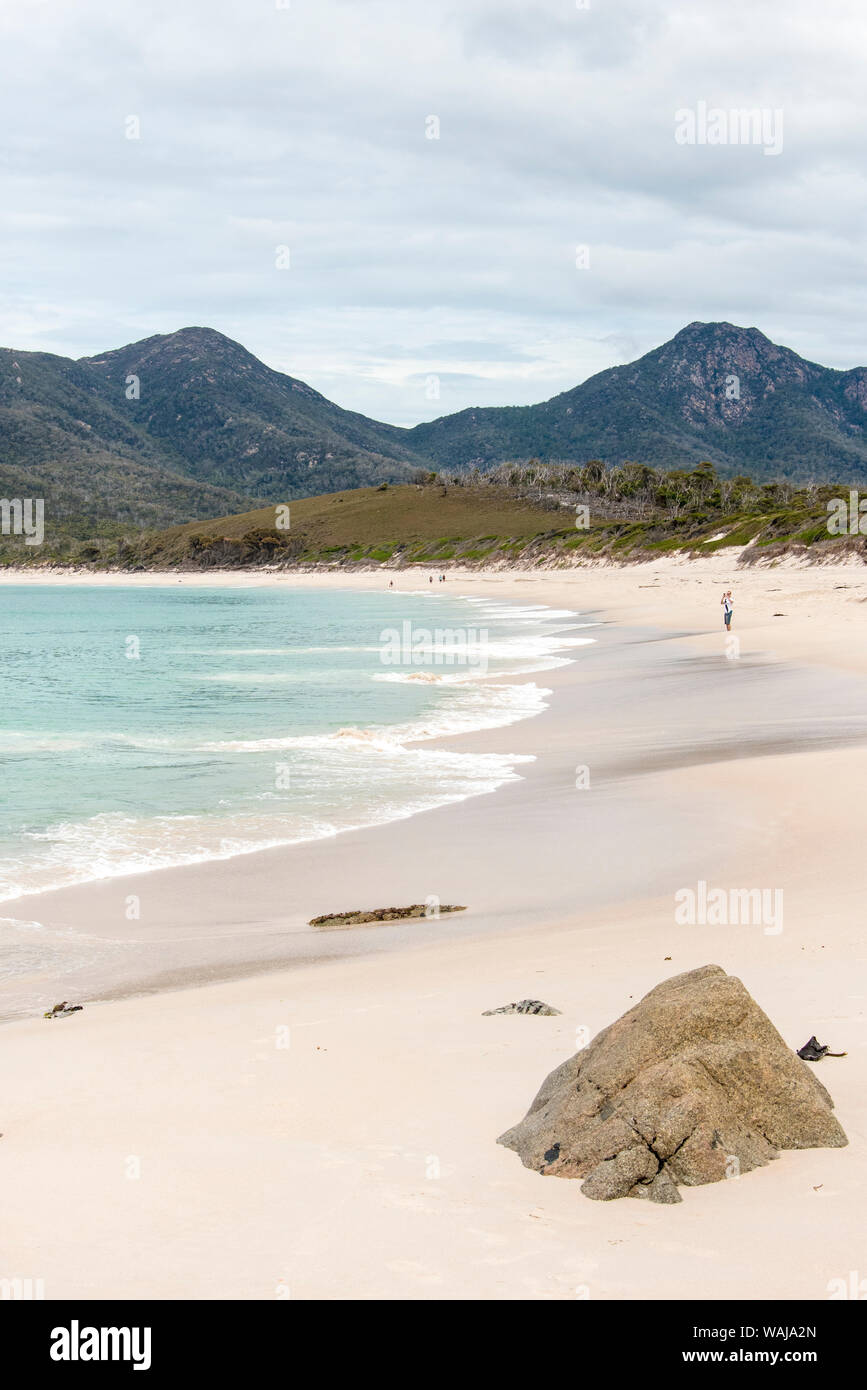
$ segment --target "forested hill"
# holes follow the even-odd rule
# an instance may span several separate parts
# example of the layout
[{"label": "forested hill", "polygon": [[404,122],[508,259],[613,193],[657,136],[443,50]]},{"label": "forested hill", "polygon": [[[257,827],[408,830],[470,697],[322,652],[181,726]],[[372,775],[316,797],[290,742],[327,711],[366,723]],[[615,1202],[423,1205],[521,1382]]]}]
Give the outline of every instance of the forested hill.
[{"label": "forested hill", "polygon": [[694,323],[635,362],[609,369],[546,402],[533,406],[466,410],[410,429],[383,424],[337,406],[302,381],[268,367],[239,344],[210,328],[187,328],[77,361],[49,354],[0,349],[0,497],[43,497],[56,530],[73,535],[116,534],[131,527],[155,527],[241,511],[256,503],[275,502],[366,486],[414,481],[429,471],[467,472],[511,461],[582,465],[593,459],[613,467],[629,461],[675,471],[709,460],[723,478],[747,473],[758,483],[774,480],[867,485],[867,369],[839,371],[806,361],[758,332],[724,323]]}]

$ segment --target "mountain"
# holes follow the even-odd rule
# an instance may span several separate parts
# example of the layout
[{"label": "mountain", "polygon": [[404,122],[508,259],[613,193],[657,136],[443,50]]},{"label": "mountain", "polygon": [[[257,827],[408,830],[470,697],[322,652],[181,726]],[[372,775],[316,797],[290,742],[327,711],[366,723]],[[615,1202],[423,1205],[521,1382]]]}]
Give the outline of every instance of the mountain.
[{"label": "mountain", "polygon": [[64,533],[87,534],[102,527],[166,525],[180,517],[206,517],[228,505],[235,506],[251,499],[237,489],[216,487],[188,478],[183,460],[153,441],[121,412],[101,400],[90,371],[79,363],[49,354],[0,350],[0,496],[44,497],[48,524]]},{"label": "mountain", "polygon": [[[408,432],[340,408],[301,381],[267,367],[242,346],[212,329],[196,327],[153,337],[81,362],[102,402],[119,409],[152,440],[184,460],[185,472],[208,483],[243,491],[247,495],[281,502],[301,495],[409,478],[424,460],[415,457],[406,439]],[[130,375],[139,378],[140,399],[127,400],[125,383]]]},{"label": "mountain", "polygon": [[413,479],[419,470],[467,468],[537,458],[543,461],[631,460],[672,470],[710,459],[724,477],[747,472],[759,482],[778,478],[867,484],[867,369],[839,371],[812,364],[753,329],[722,323],[694,323],[634,363],[609,369],[545,403],[524,407],[470,409],[406,430],[341,409],[301,381],[266,366],[243,347],[210,328],[191,327],[77,361],[49,354],[0,350],[0,496],[43,496],[49,524],[68,534],[115,533],[131,526],[163,526],[247,510],[255,504]]},{"label": "mountain", "polygon": [[211,329],[191,328],[78,361],[45,353],[0,350],[0,496],[44,497],[48,522],[60,532],[80,535],[140,526],[161,526],[235,512],[267,500],[281,501],[325,490],[409,479],[420,464],[401,441],[406,432],[341,409],[300,381],[269,369],[238,344]]},{"label": "mountain", "polygon": [[838,371],[806,361],[790,350],[776,345],[757,329],[697,321],[635,362],[602,371],[580,385],[541,404],[527,407],[470,409],[416,427],[409,433],[413,447],[443,467],[480,465],[535,456],[543,461],[632,460],[656,467],[677,468],[709,459],[722,474],[748,473],[757,480],[777,479],[867,482],[867,368]]}]

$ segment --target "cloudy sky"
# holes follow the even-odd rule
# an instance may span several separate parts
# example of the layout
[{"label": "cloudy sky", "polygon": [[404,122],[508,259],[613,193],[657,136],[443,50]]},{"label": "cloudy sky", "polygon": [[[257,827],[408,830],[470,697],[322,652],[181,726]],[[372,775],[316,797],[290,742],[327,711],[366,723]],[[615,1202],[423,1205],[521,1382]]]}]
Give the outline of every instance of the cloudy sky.
[{"label": "cloudy sky", "polygon": [[[856,0],[429,0],[6,0],[0,7],[0,344],[80,356],[190,324],[207,324],[237,339],[271,365],[302,378],[342,405],[403,425],[476,404],[522,404],[544,399],[607,366],[633,359],[697,318],[752,325],[814,360],[840,367],[867,364],[865,137],[867,6]],[[780,152],[765,153],[771,139],[713,144],[699,116],[694,143],[679,143],[684,111],[698,113],[763,110]]]}]

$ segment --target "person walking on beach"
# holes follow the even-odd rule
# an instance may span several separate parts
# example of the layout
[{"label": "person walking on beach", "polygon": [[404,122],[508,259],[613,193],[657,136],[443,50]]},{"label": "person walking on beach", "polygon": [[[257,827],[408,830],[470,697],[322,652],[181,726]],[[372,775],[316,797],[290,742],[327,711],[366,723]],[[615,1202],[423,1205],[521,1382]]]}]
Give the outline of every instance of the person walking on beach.
[{"label": "person walking on beach", "polygon": [[724,609],[724,620],[726,631],[730,631],[731,623],[733,612],[733,604],[732,591],[728,590],[722,595],[721,604]]}]

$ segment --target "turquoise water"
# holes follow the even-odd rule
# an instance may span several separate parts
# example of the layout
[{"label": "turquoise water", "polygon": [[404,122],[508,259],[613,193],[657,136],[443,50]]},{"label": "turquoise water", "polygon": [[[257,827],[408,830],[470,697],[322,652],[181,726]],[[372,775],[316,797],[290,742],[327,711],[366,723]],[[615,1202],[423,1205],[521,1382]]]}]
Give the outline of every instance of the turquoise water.
[{"label": "turquoise water", "polygon": [[[175,587],[20,586],[0,589],[0,771],[0,902],[31,891],[129,872],[222,857],[384,821],[494,788],[517,775],[519,759],[505,755],[477,755],[423,747],[436,735],[507,724],[543,709],[547,692],[528,676],[562,662],[562,645],[586,641],[571,613],[462,599],[446,594]],[[419,652],[387,665],[383,633],[422,633]],[[442,638],[457,633],[460,659]]]}]

